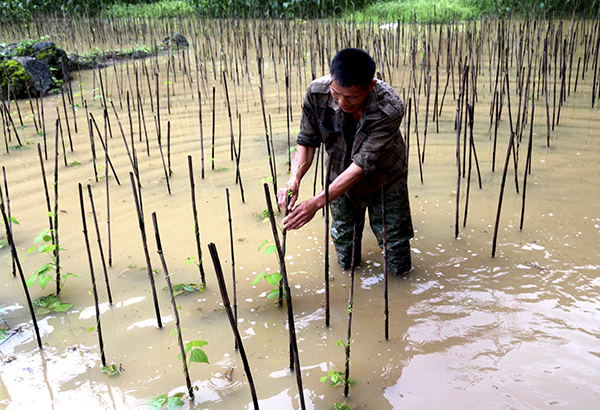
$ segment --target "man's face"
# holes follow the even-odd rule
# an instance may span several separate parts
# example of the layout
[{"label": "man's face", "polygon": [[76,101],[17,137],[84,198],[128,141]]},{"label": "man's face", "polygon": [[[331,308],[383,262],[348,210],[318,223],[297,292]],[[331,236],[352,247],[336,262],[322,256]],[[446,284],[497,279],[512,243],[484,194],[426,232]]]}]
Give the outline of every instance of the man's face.
[{"label": "man's face", "polygon": [[335,79],[332,80],[331,91],[333,98],[337,100],[340,107],[343,111],[352,114],[361,108],[367,97],[368,93],[372,90],[376,80],[371,83],[366,88],[358,85],[354,85],[350,87],[343,87],[339,85]]}]

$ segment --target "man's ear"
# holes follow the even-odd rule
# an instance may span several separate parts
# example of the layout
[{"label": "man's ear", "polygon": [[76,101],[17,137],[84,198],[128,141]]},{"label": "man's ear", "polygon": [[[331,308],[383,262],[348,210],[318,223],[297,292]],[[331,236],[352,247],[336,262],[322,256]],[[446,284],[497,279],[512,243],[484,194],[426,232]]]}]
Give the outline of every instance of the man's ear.
[{"label": "man's ear", "polygon": [[371,83],[366,87],[366,90],[369,94],[373,89],[374,87],[377,82],[376,78],[375,80],[374,78]]}]

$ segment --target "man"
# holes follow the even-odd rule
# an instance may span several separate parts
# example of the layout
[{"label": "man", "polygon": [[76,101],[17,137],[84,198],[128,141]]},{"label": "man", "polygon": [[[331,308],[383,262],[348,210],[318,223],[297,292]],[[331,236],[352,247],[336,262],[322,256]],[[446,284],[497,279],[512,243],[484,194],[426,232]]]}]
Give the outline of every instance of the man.
[{"label": "man", "polygon": [[385,197],[386,209],[386,226],[389,270],[397,276],[405,274],[411,270],[410,239],[414,236],[410,212],[407,185],[406,148],[399,127],[404,114],[404,106],[397,93],[387,84],[374,78],[375,62],[365,51],[349,48],[338,52],[330,64],[330,74],[313,81],[307,89],[296,151],[292,162],[289,182],[277,194],[279,205],[287,215],[282,222],[285,229],[298,229],[310,221],[318,210],[326,205],[324,191],[310,199],[294,206],[298,197],[300,182],[310,167],[317,147],[323,143],[328,155],[328,163],[331,167],[329,198],[332,217],[331,233],[340,264],[345,270],[351,267],[354,224],[358,225],[355,263],[360,263],[360,249],[366,207],[369,211],[370,225],[381,247],[383,243],[382,205],[382,190]]}]

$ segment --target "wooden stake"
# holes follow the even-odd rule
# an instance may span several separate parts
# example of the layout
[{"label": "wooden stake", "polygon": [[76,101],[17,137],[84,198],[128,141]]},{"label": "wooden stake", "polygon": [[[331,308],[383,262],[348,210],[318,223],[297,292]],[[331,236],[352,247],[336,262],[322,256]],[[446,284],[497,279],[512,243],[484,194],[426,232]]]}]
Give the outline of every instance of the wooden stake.
[{"label": "wooden stake", "polygon": [[42,349],[43,347],[34,309],[21,265],[18,256],[15,244],[13,238],[11,225],[9,223],[9,219],[5,210],[4,197],[2,193],[2,189],[0,186],[0,211],[1,211],[6,231],[6,235],[11,251],[12,256],[16,263],[21,281],[26,297],[36,336],[39,348]]},{"label": "wooden stake", "polygon": [[180,349],[181,357],[183,366],[183,370],[189,395],[192,400],[194,399],[194,393],[189,374],[185,349],[183,342],[183,340],[181,328],[179,314],[171,282],[163,252],[158,226],[156,215],[156,212],[152,212],[152,217],[154,228],[157,247],[157,252],[159,255],[165,276],[165,278],[170,295],[171,303],[175,320],[175,324],[178,336],[178,342]]},{"label": "wooden stake", "polygon": [[141,207],[140,202],[138,199],[138,193],[135,182],[134,177],[132,172],[129,172],[133,194],[137,212],[139,225],[145,257],[148,275],[150,282],[153,298],[158,327],[162,329],[162,323],[156,290],[152,267],[148,250],[147,243],[144,219],[143,211]]},{"label": "wooden stake", "polygon": [[216,247],[214,243],[210,243],[208,246],[212,259],[223,302],[236,341],[248,380],[254,406],[254,410],[258,410],[259,408],[258,400],[248,360],[238,328],[236,320],[232,311],[220,262]]},{"label": "wooden stake", "polygon": [[84,205],[82,189],[82,185],[80,182],[78,185],[83,231],[88,257],[89,266],[92,284],[92,287],[95,305],[96,321],[96,330],[98,334],[102,366],[107,367],[104,349],[101,326],[99,305],[98,300],[98,296],[93,265],[89,241],[87,232],[87,228]]},{"label": "wooden stake", "polygon": [[197,211],[195,191],[195,185],[194,181],[193,170],[192,157],[188,155],[188,163],[190,182],[191,197],[192,203],[192,207],[194,222],[194,229],[198,259],[198,266],[200,273],[202,287],[206,289],[205,271],[204,273],[202,254],[199,228]]}]

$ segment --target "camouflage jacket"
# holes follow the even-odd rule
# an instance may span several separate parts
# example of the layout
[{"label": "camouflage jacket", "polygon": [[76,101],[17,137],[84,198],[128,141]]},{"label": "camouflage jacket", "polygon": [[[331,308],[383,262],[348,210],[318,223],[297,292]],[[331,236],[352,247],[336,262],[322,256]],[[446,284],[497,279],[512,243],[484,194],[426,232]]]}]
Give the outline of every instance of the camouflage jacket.
[{"label": "camouflage jacket", "polygon": [[[381,196],[382,185],[387,195],[406,183],[407,175],[406,146],[399,128],[404,114],[404,105],[391,86],[378,80],[373,89],[368,95],[364,112],[357,125],[350,159],[364,170],[364,176],[345,194],[359,207],[363,208],[369,205],[373,199]],[[344,122],[345,116],[338,103],[330,94],[331,76],[327,75],[313,81],[308,88],[305,96],[300,131],[297,137],[297,144],[314,147],[324,144],[328,157],[328,166],[331,161],[331,181],[341,174],[349,164],[345,164],[346,150],[347,145],[345,139],[352,136],[344,135],[345,126]]]}]

